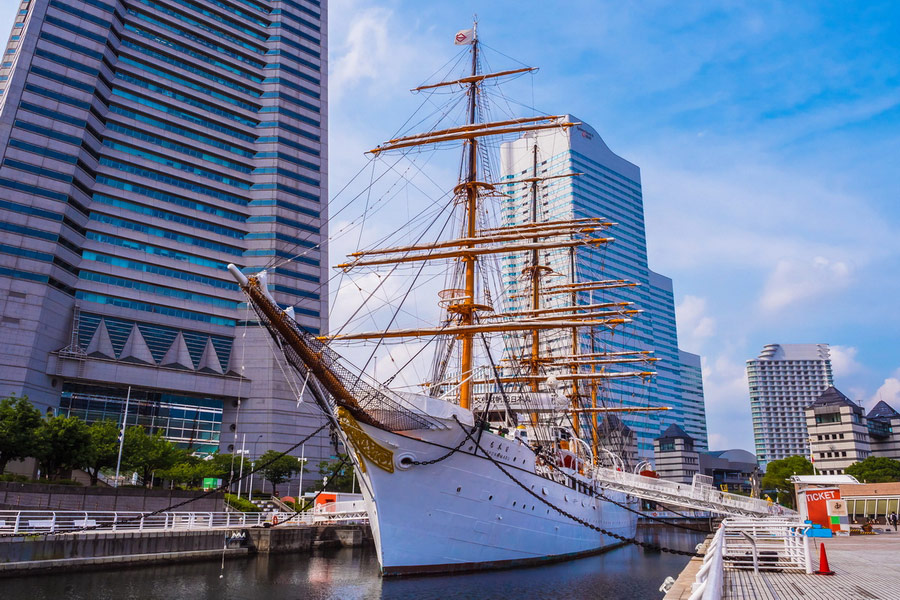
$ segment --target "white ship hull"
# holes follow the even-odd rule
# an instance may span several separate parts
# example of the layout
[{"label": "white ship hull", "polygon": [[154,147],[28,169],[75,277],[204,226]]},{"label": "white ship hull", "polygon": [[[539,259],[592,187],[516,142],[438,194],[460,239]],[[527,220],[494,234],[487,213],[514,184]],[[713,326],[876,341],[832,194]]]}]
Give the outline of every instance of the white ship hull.
[{"label": "white ship hull", "polygon": [[[468,440],[459,450],[437,464],[411,465],[410,460],[427,461],[444,456],[465,437],[458,426],[446,431],[415,431],[416,439],[361,424],[356,424],[369,440],[352,435],[346,441],[353,452],[361,482],[382,572],[386,575],[446,572],[508,567],[566,559],[612,549],[623,542],[568,519],[525,491],[480,452],[476,457],[474,444]],[[625,537],[635,536],[636,514],[612,503],[535,474],[534,453],[524,445],[488,432],[482,432],[478,446],[493,455],[515,478],[551,504],[598,527]],[[386,455],[379,456],[380,468],[366,451],[371,441],[392,453],[393,472],[386,471]],[[620,493],[606,492],[607,497],[636,510],[637,504]]]}]

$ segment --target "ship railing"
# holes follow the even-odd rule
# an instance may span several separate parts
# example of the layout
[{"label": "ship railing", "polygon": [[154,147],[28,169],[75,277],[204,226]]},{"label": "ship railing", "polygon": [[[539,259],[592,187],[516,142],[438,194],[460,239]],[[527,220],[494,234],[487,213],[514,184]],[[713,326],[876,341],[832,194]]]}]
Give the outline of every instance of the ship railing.
[{"label": "ship railing", "polygon": [[692,585],[690,600],[721,600],[728,570],[752,570],[756,573],[767,571],[812,573],[812,563],[806,525],[799,525],[795,519],[770,518],[729,518],[724,520],[708,545],[702,564]]}]

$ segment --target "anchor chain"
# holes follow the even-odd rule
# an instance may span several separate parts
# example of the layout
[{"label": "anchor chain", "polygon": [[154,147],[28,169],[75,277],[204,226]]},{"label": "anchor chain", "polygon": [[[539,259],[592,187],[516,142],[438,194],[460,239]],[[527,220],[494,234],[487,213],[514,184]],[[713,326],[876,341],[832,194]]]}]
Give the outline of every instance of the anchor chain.
[{"label": "anchor chain", "polygon": [[[583,526],[623,542],[633,544],[647,549],[679,555],[695,557],[702,556],[696,552],[678,550],[664,547],[657,544],[642,541],[635,538],[627,537],[594,525],[568,512],[545,499],[517,479],[501,464],[489,454],[485,452],[485,456],[502,472],[512,481],[526,492],[550,508],[569,519]],[[467,438],[477,444],[455,416],[454,417]]]}]

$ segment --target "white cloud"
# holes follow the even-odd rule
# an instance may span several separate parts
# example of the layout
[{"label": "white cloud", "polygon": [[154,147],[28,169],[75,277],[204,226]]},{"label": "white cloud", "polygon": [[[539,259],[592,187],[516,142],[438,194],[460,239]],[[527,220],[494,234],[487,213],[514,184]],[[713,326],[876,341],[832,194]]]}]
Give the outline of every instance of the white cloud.
[{"label": "white cloud", "polygon": [[870,399],[870,406],[883,400],[895,408],[900,409],[900,368],[893,373],[891,377],[886,378],[882,384],[873,395]]},{"label": "white cloud", "polygon": [[356,7],[344,7],[350,10],[349,28],[340,45],[335,48],[329,83],[332,99],[340,95],[348,88],[358,84],[365,80],[372,80],[384,74],[390,53],[389,21],[393,13],[385,8],[373,7],[362,8]]},{"label": "white cloud", "polygon": [[707,315],[707,299],[689,295],[686,295],[679,304],[675,306],[680,346],[684,348],[696,351],[704,340],[714,335],[716,328],[716,323],[715,319]]},{"label": "white cloud", "polygon": [[708,437],[709,446],[710,450],[730,449],[729,440],[726,436],[720,433],[710,433]]},{"label": "white cloud", "polygon": [[833,371],[836,380],[852,375],[861,371],[863,366],[855,360],[859,350],[855,347],[836,345],[830,345],[830,354]]},{"label": "white cloud", "polygon": [[753,451],[752,425],[750,413],[749,394],[746,376],[745,365],[724,355],[711,358],[706,356],[702,357],[702,366],[704,390],[708,429],[710,433],[710,450],[740,448]]},{"label": "white cloud", "polygon": [[331,20],[329,33],[331,38],[330,53],[329,93],[332,104],[346,98],[353,102],[352,112],[366,112],[366,97],[379,96],[383,98],[396,95],[400,90],[407,89],[417,80],[422,70],[426,71],[441,54],[431,51],[429,38],[420,37],[424,31],[418,27],[412,27],[391,7],[368,0],[341,0],[329,5],[329,13],[343,16]]},{"label": "white cloud", "polygon": [[759,304],[765,311],[776,311],[795,303],[816,298],[821,295],[839,290],[847,286],[850,282],[853,269],[848,262],[837,260],[831,260],[818,255],[811,261],[780,260],[765,285]]}]

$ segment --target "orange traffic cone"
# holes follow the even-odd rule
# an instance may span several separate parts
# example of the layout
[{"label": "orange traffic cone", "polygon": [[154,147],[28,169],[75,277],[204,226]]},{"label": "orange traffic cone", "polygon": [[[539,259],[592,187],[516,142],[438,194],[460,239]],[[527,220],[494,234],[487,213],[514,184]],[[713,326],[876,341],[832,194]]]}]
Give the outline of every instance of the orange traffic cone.
[{"label": "orange traffic cone", "polygon": [[824,542],[820,546],[820,565],[819,570],[815,572],[815,574],[822,575],[835,575],[835,571],[830,571]]}]

